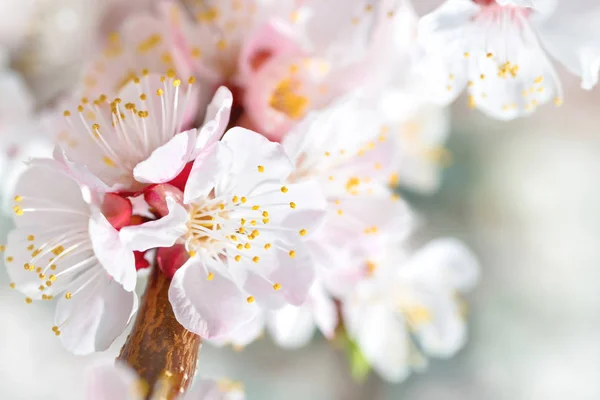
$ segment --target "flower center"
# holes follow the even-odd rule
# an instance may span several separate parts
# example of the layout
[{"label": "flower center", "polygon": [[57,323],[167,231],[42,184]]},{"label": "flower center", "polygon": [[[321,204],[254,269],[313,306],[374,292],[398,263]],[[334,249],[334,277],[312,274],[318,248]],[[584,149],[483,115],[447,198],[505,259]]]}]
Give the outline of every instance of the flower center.
[{"label": "flower center", "polygon": [[228,220],[228,212],[224,211],[225,205],[222,203],[202,203],[204,204],[193,205],[190,210],[189,215],[189,219],[187,224],[188,230],[188,236],[187,240],[188,246],[192,252],[197,248],[206,246],[216,241],[215,237],[211,233],[222,229],[224,220]]},{"label": "flower center", "polygon": [[274,109],[286,115],[292,119],[298,119],[303,117],[309,104],[308,98],[300,94],[301,84],[297,81],[290,78],[286,78],[279,82],[272,93],[268,104]]}]

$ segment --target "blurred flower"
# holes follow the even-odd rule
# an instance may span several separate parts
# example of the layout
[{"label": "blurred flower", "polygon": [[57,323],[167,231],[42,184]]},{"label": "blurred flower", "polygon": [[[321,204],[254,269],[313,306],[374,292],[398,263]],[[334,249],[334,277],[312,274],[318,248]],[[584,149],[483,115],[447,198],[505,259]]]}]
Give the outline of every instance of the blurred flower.
[{"label": "blurred flower", "polygon": [[318,184],[310,181],[285,185],[285,179],[294,169],[280,145],[270,142],[259,134],[240,128],[233,128],[227,132],[221,141],[215,143],[202,155],[195,160],[183,193],[183,204],[179,204],[173,196],[167,196],[168,216],[137,226],[123,228],[120,233],[133,249],[141,251],[156,247],[169,247],[178,242],[184,243],[190,259],[175,273],[170,289],[169,297],[178,321],[189,330],[207,338],[225,335],[252,319],[258,312],[260,307],[275,308],[288,303],[299,305],[304,302],[314,277],[311,255],[303,242],[319,227],[325,205]]},{"label": "blurred flower", "polygon": [[461,348],[465,341],[466,335],[464,315],[457,293],[468,291],[475,285],[478,275],[478,265],[472,254],[459,242],[453,239],[437,239],[411,255],[401,248],[391,247],[387,254],[377,254],[363,267],[363,278],[357,283],[353,292],[342,300],[342,312],[346,329],[350,338],[355,341],[368,362],[384,379],[398,383],[407,377],[411,369],[423,366],[426,361],[426,356],[449,357]]},{"label": "blurred flower", "polygon": [[[0,71],[0,90],[3,94],[0,98],[0,178],[3,183],[0,187],[0,196],[7,196],[14,187],[15,181],[18,175],[25,167],[23,162],[34,156],[47,156],[51,154],[51,142],[41,133],[43,129],[40,119],[34,113],[34,106],[32,96],[19,76],[10,70]],[[5,203],[9,199],[5,198]]]},{"label": "blurred flower", "polygon": [[[113,365],[101,365],[90,370],[86,388],[86,400],[145,400],[150,392],[147,383],[139,378],[134,371],[124,364],[117,363]],[[177,397],[178,400],[243,400],[245,397],[242,384],[224,379],[219,380],[205,379],[197,379],[191,390],[183,395]],[[152,390],[149,400],[159,400],[166,399],[171,390],[168,373],[158,383]]]},{"label": "blurred flower", "polygon": [[293,183],[314,180],[318,181],[327,198],[327,216],[323,225],[317,232],[311,243],[319,257],[317,261],[320,266],[333,267],[344,259],[339,257],[341,250],[358,246],[374,246],[391,235],[399,237],[410,230],[410,213],[407,206],[388,186],[396,175],[395,166],[396,148],[394,140],[380,123],[379,118],[360,97],[350,97],[342,100],[324,110],[310,114],[283,139],[282,145],[295,165],[295,170],[288,180]]},{"label": "blurred flower", "polygon": [[187,52],[200,80],[215,85],[227,84],[239,95],[245,111],[244,123],[271,138],[278,139],[305,116],[308,111],[322,108],[340,95],[354,88],[367,71],[363,62],[375,27],[382,18],[383,3],[379,4],[368,1],[340,2],[303,1],[305,2],[287,1],[235,1],[228,3],[212,1],[188,2],[196,20],[193,24],[180,17],[182,35],[188,48]]},{"label": "blurred flower", "polygon": [[597,83],[600,66],[600,45],[598,38],[597,18],[600,8],[595,2],[581,1],[565,2],[550,0],[531,1],[527,0],[449,0],[430,14],[423,17],[419,25],[419,39],[428,54],[429,63],[436,64],[438,83],[438,95],[451,101],[468,86],[469,103],[495,118],[502,119],[512,119],[532,112],[540,105],[552,100],[559,106],[563,101],[561,84],[545,50],[562,63],[572,72],[582,77],[582,86],[589,90]]},{"label": "blurred flower", "polygon": [[[116,337],[122,333],[137,308],[137,297],[133,291],[136,281],[133,253],[122,246],[118,239],[118,232],[101,212],[102,196],[83,192],[75,181],[58,171],[58,166],[50,160],[33,162],[17,182],[14,208],[16,229],[10,232],[7,245],[2,247],[7,270],[12,281],[11,286],[28,296],[25,302],[30,303],[34,300],[52,300],[55,296],[59,296],[53,330],[67,349],[75,354],[84,354],[107,349]],[[117,263],[127,267],[120,271],[113,269]]]}]

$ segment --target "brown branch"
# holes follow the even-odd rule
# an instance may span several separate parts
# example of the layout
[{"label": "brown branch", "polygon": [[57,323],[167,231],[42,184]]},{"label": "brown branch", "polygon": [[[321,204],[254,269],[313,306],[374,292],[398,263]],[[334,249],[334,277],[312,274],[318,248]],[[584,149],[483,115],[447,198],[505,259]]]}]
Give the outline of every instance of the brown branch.
[{"label": "brown branch", "polygon": [[168,299],[168,292],[170,281],[155,265],[150,275],[148,284],[140,306],[134,326],[122,349],[118,359],[125,362],[135,369],[140,377],[145,380],[151,392],[163,378],[169,377],[168,382],[170,389],[167,399],[171,399],[187,389],[192,381],[195,373],[201,338],[185,329],[177,322]]}]

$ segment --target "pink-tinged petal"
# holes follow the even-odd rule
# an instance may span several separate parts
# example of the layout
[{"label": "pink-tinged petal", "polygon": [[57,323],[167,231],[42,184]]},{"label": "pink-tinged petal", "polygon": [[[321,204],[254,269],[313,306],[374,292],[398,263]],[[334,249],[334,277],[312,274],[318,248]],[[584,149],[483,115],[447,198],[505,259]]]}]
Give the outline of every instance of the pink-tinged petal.
[{"label": "pink-tinged petal", "polygon": [[301,121],[310,110],[318,109],[324,107],[338,94],[335,86],[331,84],[332,75],[331,66],[328,61],[319,59],[306,59],[302,57],[285,54],[269,59],[247,84],[244,100],[244,108],[253,125],[257,127],[258,131],[273,140],[281,140],[293,125]]},{"label": "pink-tinged petal", "polygon": [[156,259],[159,267],[164,274],[171,280],[175,274],[187,261],[190,258],[184,244],[175,244],[174,246],[166,248],[158,248],[156,254]]},{"label": "pink-tinged petal", "polygon": [[399,382],[405,379],[410,373],[409,362],[410,339],[403,320],[396,317],[393,310],[382,304],[352,304],[346,303],[343,308],[345,324],[349,334],[357,343],[361,351],[374,369],[385,379],[392,382]]},{"label": "pink-tinged petal", "polygon": [[311,290],[310,299],[314,319],[316,324],[321,332],[326,338],[331,339],[335,336],[335,330],[339,324],[338,311],[335,302],[325,291],[321,285],[316,283]]},{"label": "pink-tinged petal", "polygon": [[227,335],[214,338],[209,342],[212,344],[221,347],[221,346],[230,345],[238,347],[245,347],[261,337],[264,333],[265,321],[265,317],[264,313],[259,313],[254,319]]},{"label": "pink-tinged petal", "polygon": [[226,86],[222,86],[217,89],[210,103],[207,107],[205,119],[202,127],[199,133],[196,145],[196,152],[199,152],[221,139],[228,125],[233,104],[233,96],[230,90]]},{"label": "pink-tinged petal", "polygon": [[61,170],[80,184],[88,187],[93,190],[101,192],[109,191],[113,188],[97,177],[81,162],[72,161],[64,150],[58,145],[53,152],[53,158],[62,166]]},{"label": "pink-tinged petal", "polygon": [[121,241],[131,250],[144,251],[152,248],[163,247],[171,247],[181,237],[187,232],[187,227],[188,213],[186,209],[170,197],[166,197],[169,213],[165,216],[157,220],[144,223],[140,225],[124,227],[119,233]]},{"label": "pink-tinged petal", "polygon": [[[264,277],[250,271],[251,266],[250,265],[245,275],[245,280],[243,286],[244,291],[253,296],[259,306],[265,309],[277,309],[287,304],[282,292],[274,290],[273,283]],[[261,264],[265,264],[264,257]]]},{"label": "pink-tinged petal", "polygon": [[[308,249],[304,244],[299,243],[289,251],[277,248],[278,267],[268,276],[270,280],[281,285],[281,289],[279,289],[289,304],[300,306],[306,301],[309,291],[315,279],[315,267],[314,262]],[[290,251],[294,251],[294,257],[289,256]],[[283,248],[287,247],[279,244]]]},{"label": "pink-tinged petal", "polygon": [[214,189],[216,184],[219,182],[223,175],[226,175],[234,161],[234,155],[231,150],[220,142],[217,142],[202,152],[194,162],[184,192],[184,203],[189,204],[193,201],[199,198],[206,197]]},{"label": "pink-tinged petal", "polygon": [[244,400],[245,396],[241,385],[226,380],[218,381],[207,379],[200,379],[195,382],[193,386],[180,400]]},{"label": "pink-tinged petal", "polygon": [[90,368],[86,378],[86,400],[143,400],[143,395],[139,389],[139,378],[135,372],[125,364],[118,362],[105,365],[101,365]]},{"label": "pink-tinged petal", "polygon": [[[167,202],[167,198],[170,198],[183,205],[183,192],[178,187],[168,183],[164,184],[154,185],[144,191],[144,200],[150,208],[160,216],[164,216],[168,214],[169,210]],[[146,217],[153,218],[156,216],[152,213]]]},{"label": "pink-tinged petal", "polygon": [[240,52],[237,79],[244,83],[251,82],[253,74],[262,67],[264,62],[271,58],[283,53],[288,54],[299,55],[303,53],[294,31],[290,29],[290,25],[281,23],[279,20],[272,20],[265,24],[248,39],[244,42],[244,46]]},{"label": "pink-tinged petal", "polygon": [[289,305],[279,310],[272,312],[269,317],[268,322],[269,331],[275,342],[280,346],[284,348],[294,349],[302,347],[309,343],[313,336],[315,331],[315,325],[310,307],[306,305],[298,307]]},{"label": "pink-tinged petal", "polygon": [[273,143],[258,133],[242,128],[236,127],[229,130],[222,140],[233,152],[233,162],[228,179],[224,179],[217,187],[217,195],[233,190],[240,195],[247,195],[255,188],[256,182],[271,180],[280,182],[292,173],[294,167],[279,143]]},{"label": "pink-tinged petal", "polygon": [[266,204],[279,204],[288,205],[293,203],[293,207],[279,207],[269,210],[269,217],[272,224],[279,226],[283,226],[289,230],[281,232],[278,236],[282,240],[288,242],[295,242],[299,240],[299,231],[304,230],[303,236],[308,238],[320,228],[324,221],[326,215],[327,203],[325,196],[318,182],[309,180],[298,183],[285,185],[288,191],[282,192],[280,189],[281,185],[264,185],[255,191],[254,195],[260,196],[260,202]]},{"label": "pink-tinged petal", "polygon": [[57,303],[55,321],[60,330],[60,339],[65,348],[75,354],[82,355],[105,350],[110,346],[117,337],[123,333],[132,316],[137,310],[137,295],[133,292],[125,291],[121,285],[105,276],[99,275],[94,284],[94,289],[88,288],[75,295],[71,299],[61,298]]},{"label": "pink-tinged petal", "polygon": [[167,182],[175,178],[183,169],[190,160],[195,147],[197,132],[195,128],[190,130],[176,134],[170,141],[153,151],[150,157],[136,165],[133,171],[134,176],[137,181],[143,183],[162,183]]},{"label": "pink-tinged petal", "polygon": [[413,228],[413,216],[407,204],[402,200],[392,196],[392,192],[385,188],[380,188],[382,192],[372,195],[340,197],[331,209],[323,229],[329,240],[339,243],[350,242],[357,245],[388,237],[400,238],[406,236]]},{"label": "pink-tinged petal", "polygon": [[248,302],[247,295],[243,292],[230,280],[217,272],[213,272],[212,279],[208,280],[204,267],[192,258],[182,268],[177,271],[171,283],[169,291],[169,299],[177,320],[187,329],[207,339],[229,334],[255,317],[260,310],[255,303]]},{"label": "pink-tinged petal", "polygon": [[131,249],[126,247],[124,242],[121,239],[119,233],[97,209],[93,214],[89,221],[89,232],[94,252],[96,256],[106,271],[114,280],[122,285],[125,290],[129,291],[133,291],[136,285],[137,279],[135,264],[135,258]]},{"label": "pink-tinged petal", "polygon": [[103,198],[101,208],[102,213],[113,227],[118,230],[130,223],[133,209],[131,201],[123,197],[113,193],[106,193]]}]

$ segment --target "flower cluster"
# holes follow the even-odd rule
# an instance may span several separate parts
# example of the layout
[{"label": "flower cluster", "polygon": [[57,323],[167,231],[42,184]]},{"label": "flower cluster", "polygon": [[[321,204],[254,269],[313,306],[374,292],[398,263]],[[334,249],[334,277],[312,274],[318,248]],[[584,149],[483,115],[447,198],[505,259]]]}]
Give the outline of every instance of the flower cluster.
[{"label": "flower cluster", "polygon": [[31,160],[10,194],[16,225],[2,249],[12,287],[25,294],[27,302],[58,299],[53,330],[67,349],[79,355],[104,350],[122,333],[138,309],[138,270],[153,266],[171,279],[168,297],[177,321],[186,329],[217,344],[247,345],[266,328],[283,348],[306,345],[316,328],[327,338],[345,337],[386,380],[400,381],[431,357],[447,357],[455,353],[465,341],[464,307],[459,296],[476,285],[478,264],[464,245],[453,239],[438,239],[413,252],[404,240],[415,225],[413,213],[396,191],[398,184],[425,193],[437,189],[440,169],[450,158],[443,145],[449,131],[445,106],[468,86],[470,104],[504,120],[528,113],[546,101],[562,102],[561,86],[540,44],[582,78],[587,89],[597,82],[598,46],[569,31],[570,24],[553,24],[560,8],[544,1],[450,0],[420,21],[406,0],[200,1],[158,3],[151,12],[132,13],[116,31],[101,39],[77,86],[51,115],[48,131],[56,146],[52,157]]}]

